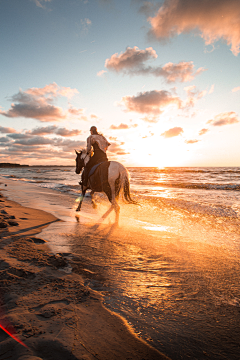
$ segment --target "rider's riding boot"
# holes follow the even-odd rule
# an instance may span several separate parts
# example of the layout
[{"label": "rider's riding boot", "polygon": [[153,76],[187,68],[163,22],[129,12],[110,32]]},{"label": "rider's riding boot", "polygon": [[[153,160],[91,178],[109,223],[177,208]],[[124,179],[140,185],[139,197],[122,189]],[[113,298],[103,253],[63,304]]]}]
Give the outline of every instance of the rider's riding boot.
[{"label": "rider's riding boot", "polygon": [[81,175],[81,181],[80,179],[79,185],[82,185],[83,184],[84,174],[85,170],[84,169]]}]

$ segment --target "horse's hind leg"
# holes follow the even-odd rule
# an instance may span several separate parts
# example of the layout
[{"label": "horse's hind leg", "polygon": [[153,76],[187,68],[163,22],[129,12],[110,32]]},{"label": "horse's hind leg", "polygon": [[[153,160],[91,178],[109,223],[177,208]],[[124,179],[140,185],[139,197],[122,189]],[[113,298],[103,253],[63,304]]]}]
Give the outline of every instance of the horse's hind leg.
[{"label": "horse's hind leg", "polygon": [[115,182],[111,184],[110,185],[112,195],[111,204],[112,202],[112,207],[114,208],[116,215],[115,223],[117,223],[118,225],[119,219],[120,207],[117,202],[115,191]]},{"label": "horse's hind leg", "polygon": [[113,204],[116,215],[115,223],[116,221],[117,225],[119,221],[120,207],[117,202],[116,199],[115,199]]},{"label": "horse's hind leg", "polygon": [[115,224],[116,222],[117,224],[119,220],[119,216],[120,208],[115,198],[115,192],[114,195],[111,200],[109,199],[111,203],[111,205],[109,209],[105,212],[101,218],[103,220],[114,210],[115,210],[116,216]]},{"label": "horse's hind leg", "polygon": [[110,208],[102,215],[101,219],[103,220],[111,213],[114,208],[113,203]]}]

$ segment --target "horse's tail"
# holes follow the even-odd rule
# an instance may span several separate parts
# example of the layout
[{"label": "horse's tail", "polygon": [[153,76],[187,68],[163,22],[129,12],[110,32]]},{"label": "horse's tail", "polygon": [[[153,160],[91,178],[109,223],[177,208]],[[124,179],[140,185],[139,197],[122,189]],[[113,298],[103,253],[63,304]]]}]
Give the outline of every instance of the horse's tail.
[{"label": "horse's tail", "polygon": [[139,204],[136,201],[131,198],[130,192],[130,188],[129,175],[127,170],[125,168],[125,171],[121,171],[120,175],[119,190],[119,192],[122,186],[123,192],[123,196],[125,200],[129,203],[134,204]]}]

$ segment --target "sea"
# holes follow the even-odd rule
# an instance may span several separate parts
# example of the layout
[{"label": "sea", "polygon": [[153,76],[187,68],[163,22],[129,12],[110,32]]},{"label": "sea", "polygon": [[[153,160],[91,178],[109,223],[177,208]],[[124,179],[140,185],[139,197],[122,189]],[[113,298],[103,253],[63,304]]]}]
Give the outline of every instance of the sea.
[{"label": "sea", "polygon": [[[65,225],[65,229],[59,232],[59,237],[66,247],[56,247],[57,251],[72,257],[78,267],[79,273],[85,277],[85,285],[102,294],[105,306],[124,317],[128,323],[140,337],[172,359],[229,359],[236,360],[240,358],[240,256],[240,167],[129,167],[131,194],[139,205],[121,205],[120,223],[117,232],[111,227],[113,223],[109,222],[104,229],[91,226],[88,233],[80,237],[76,229]],[[33,184],[39,189],[46,189],[60,195],[69,204],[77,205],[80,194],[80,176],[75,173],[75,167],[67,166],[31,166],[25,167],[0,168],[1,179],[7,179],[27,184]],[[96,214],[94,209],[90,210],[90,194],[85,200],[89,207],[85,212],[83,202],[83,215],[86,224],[91,216],[94,223]],[[50,226],[44,236],[50,243],[55,241],[56,228]],[[100,194],[98,200],[103,207],[107,208],[107,200]],[[135,238],[140,228],[141,237]]]}]

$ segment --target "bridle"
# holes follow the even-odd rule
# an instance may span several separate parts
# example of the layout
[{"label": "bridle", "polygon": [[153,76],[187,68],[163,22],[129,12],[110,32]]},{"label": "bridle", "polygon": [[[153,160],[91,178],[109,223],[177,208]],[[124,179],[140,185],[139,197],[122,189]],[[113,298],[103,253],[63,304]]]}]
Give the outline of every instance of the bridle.
[{"label": "bridle", "polygon": [[[84,154],[81,152],[77,152],[76,150],[77,155],[76,162],[77,163],[76,168],[76,173],[80,173],[80,172],[83,166],[84,168],[86,165],[85,161],[88,155],[87,152],[84,157]],[[82,165],[79,164],[80,160],[81,162]],[[78,172],[77,170],[78,168]]]}]

